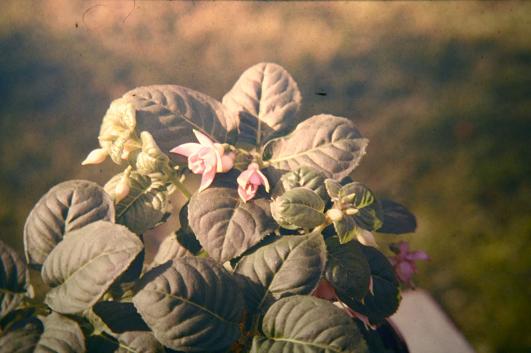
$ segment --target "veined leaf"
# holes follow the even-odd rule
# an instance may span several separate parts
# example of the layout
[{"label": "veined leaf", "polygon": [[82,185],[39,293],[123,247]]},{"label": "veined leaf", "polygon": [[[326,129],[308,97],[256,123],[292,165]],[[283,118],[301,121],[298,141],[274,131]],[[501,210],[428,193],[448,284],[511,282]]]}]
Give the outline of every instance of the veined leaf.
[{"label": "veined leaf", "polygon": [[265,199],[256,198],[245,203],[240,198],[235,189],[223,187],[211,187],[199,193],[194,194],[189,203],[188,212],[189,224],[202,246],[212,258],[221,263],[241,255],[247,250],[273,231],[277,226],[271,215],[270,202]]},{"label": "veined leaf", "polygon": [[294,170],[302,166],[312,167],[329,177],[338,180],[350,174],[358,164],[365,152],[368,140],[362,137],[351,121],[345,118],[322,114],[310,118],[299,124],[295,130],[287,136],[271,140],[264,148],[264,159],[268,161],[273,168],[272,174]]},{"label": "veined leaf", "polygon": [[287,131],[297,123],[296,115],[301,103],[301,94],[295,81],[285,69],[279,65],[272,63],[259,63],[246,70],[231,89],[223,98],[222,102],[227,108],[239,116],[239,142],[252,145],[259,146],[275,133]]},{"label": "veined leaf", "polygon": [[[164,220],[168,213],[168,193],[163,181],[159,180],[154,174],[153,177],[139,174],[133,171],[130,175],[129,180],[130,191],[126,197],[116,204],[116,222],[125,225],[132,231],[137,234],[141,234],[148,230],[153,228]],[[104,187],[107,192],[115,199],[115,189],[123,174],[121,173],[116,175],[108,181]]]},{"label": "veined leaf", "polygon": [[29,285],[29,275],[25,263],[15,251],[0,240],[0,320],[15,309],[25,296]]},{"label": "veined leaf", "polygon": [[34,268],[39,269],[52,249],[63,239],[64,234],[82,227],[90,223],[100,220],[104,220],[114,222],[115,216],[115,209],[111,199],[100,186],[93,182],[82,180],[71,180],[57,185],[48,191],[37,203],[29,214],[24,227],[24,243],[26,258],[29,264]]},{"label": "veined leaf", "polygon": [[252,284],[244,294],[249,307],[260,311],[266,308],[275,300],[288,296],[300,294],[309,294],[316,288],[324,269],[326,261],[325,243],[320,233],[314,232],[306,235],[296,236],[284,236],[275,240],[270,244],[262,246],[240,260],[235,268],[235,272],[248,278]]},{"label": "veined leaf", "polygon": [[258,336],[253,339],[251,353],[290,353],[294,352],[303,353],[368,353],[367,347],[356,325],[345,313],[328,301],[308,296],[293,296],[288,298],[281,299],[270,307],[263,320],[262,327],[264,337]]},{"label": "veined leaf", "polygon": [[52,312],[51,314],[43,319],[44,331],[39,340],[35,349],[35,353],[86,353],[85,338],[82,331],[77,322],[57,313]]},{"label": "veined leaf", "polygon": [[75,231],[68,233],[64,240],[54,248],[43,265],[42,274],[43,281],[52,288],[46,296],[45,302],[54,310],[61,313],[70,314],[80,313],[89,308],[98,300],[118,277],[124,272],[143,249],[143,245],[140,239],[123,226],[102,221],[98,221]]},{"label": "veined leaf", "polygon": [[287,191],[281,196],[275,199],[271,204],[271,212],[274,218],[281,227],[288,229],[294,229],[301,228],[310,229],[325,223],[325,216],[323,212],[325,206],[324,202],[319,195],[309,188],[303,187],[297,187]]},{"label": "veined leaf", "polygon": [[393,314],[397,310],[400,300],[399,284],[394,273],[394,269],[386,257],[374,247],[366,246],[361,246],[361,250],[367,259],[370,267],[373,284],[373,294],[369,293],[365,296],[363,303],[345,295],[342,296],[342,301],[354,310],[368,317],[371,322],[376,324]]},{"label": "veined leaf", "polygon": [[196,129],[207,135],[213,140],[221,143],[229,141],[230,135],[235,133],[238,124],[237,117],[226,109],[220,102],[206,95],[188,88],[174,85],[153,85],[155,86],[138,87],[124,94],[122,98],[113,101],[103,120],[99,137],[101,147],[108,151],[115,162],[119,162],[126,144],[142,131],[148,131],[157,142],[163,152],[168,153],[171,148],[184,143],[195,142],[191,129]]},{"label": "veined leaf", "polygon": [[116,337],[118,341],[119,346],[115,353],[164,353],[165,350],[162,344],[154,337],[153,333],[145,331],[129,331],[121,334]]},{"label": "veined leaf", "polygon": [[385,199],[381,199],[380,202],[383,212],[383,225],[377,231],[381,233],[387,233],[398,234],[415,232],[417,225],[415,216],[404,206],[391,200]]},{"label": "veined leaf", "polygon": [[326,240],[328,258],[325,273],[325,277],[333,286],[341,299],[342,295],[344,294],[356,299],[361,300],[368,292],[371,273],[369,264],[361,249],[362,245],[355,241],[344,244],[340,244],[338,237],[331,237]]},{"label": "veined leaf", "polygon": [[177,258],[188,256],[193,256],[195,255],[183,246],[181,244],[178,240],[176,234],[171,234],[164,239],[160,244],[157,252],[150,266],[150,267],[154,267]]},{"label": "veined leaf", "polygon": [[35,348],[42,332],[42,324],[36,319],[35,319],[28,322],[22,327],[4,332],[0,336],[0,353],[34,353]]},{"label": "veined leaf", "polygon": [[[227,347],[240,336],[239,323],[243,313],[243,301],[236,283],[224,268],[212,260],[192,257],[186,257],[173,260],[173,264],[157,276],[147,273],[144,287],[133,298],[134,304],[145,321],[153,331],[156,338],[166,346],[172,349],[185,352],[200,351],[215,351]],[[157,274],[160,269],[155,267],[151,272]]]},{"label": "veined leaf", "polygon": [[332,200],[336,201],[339,195],[339,192],[342,186],[339,182],[333,179],[326,179],[325,182],[325,187],[328,195]]},{"label": "veined leaf", "polygon": [[319,171],[311,167],[304,166],[283,175],[275,187],[274,196],[280,196],[285,192],[298,187],[305,187],[310,189],[319,195],[325,203],[329,198],[325,188],[325,181],[326,177]]}]

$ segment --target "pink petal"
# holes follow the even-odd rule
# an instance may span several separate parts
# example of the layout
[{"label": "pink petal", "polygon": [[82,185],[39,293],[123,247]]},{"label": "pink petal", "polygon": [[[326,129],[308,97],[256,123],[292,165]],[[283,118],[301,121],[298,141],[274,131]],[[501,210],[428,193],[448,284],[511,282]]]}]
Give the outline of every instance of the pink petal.
[{"label": "pink petal", "polygon": [[249,201],[250,200],[255,196],[256,192],[247,188],[244,188],[240,186],[238,188],[238,193],[241,199],[245,202]]},{"label": "pink petal", "polygon": [[197,130],[193,129],[193,132],[200,144],[207,147],[214,147],[214,143],[208,136]]},{"label": "pink petal", "polygon": [[314,291],[312,295],[318,298],[325,299],[325,300],[334,301],[338,300],[338,298],[336,292],[334,288],[330,283],[330,282],[325,279],[321,279],[318,286],[317,287]]},{"label": "pink petal", "polygon": [[416,267],[415,269],[414,264],[407,262],[401,262],[396,268],[396,273],[400,280],[404,283],[410,283],[414,273],[416,272]]},{"label": "pink petal", "polygon": [[414,261],[425,260],[429,260],[429,257],[426,252],[422,251],[413,251],[415,252],[411,252],[405,257],[409,260]]},{"label": "pink petal", "polygon": [[231,152],[227,154],[224,154],[221,158],[222,171],[221,172],[225,173],[232,169],[234,165],[235,155],[233,152]]},{"label": "pink petal", "polygon": [[258,169],[257,168],[257,172],[259,176],[260,176],[262,180],[261,184],[264,185],[266,192],[269,192],[270,188],[270,186],[268,180],[264,174]]},{"label": "pink petal", "polygon": [[242,172],[241,172],[237,179],[237,182],[239,186],[245,188],[253,172],[254,171],[246,170]]},{"label": "pink petal", "polygon": [[400,251],[399,255],[403,255],[402,256],[408,253],[409,251],[409,243],[404,241],[399,243],[399,251]]},{"label": "pink petal", "polygon": [[203,148],[204,147],[200,144],[194,143],[186,143],[178,146],[169,151],[171,152],[182,155],[186,157],[188,157],[193,154],[198,153],[201,148]]},{"label": "pink petal", "polygon": [[208,168],[202,175],[202,177],[200,187],[198,191],[200,192],[204,190],[210,186],[214,179],[216,174],[216,169],[214,168]]}]

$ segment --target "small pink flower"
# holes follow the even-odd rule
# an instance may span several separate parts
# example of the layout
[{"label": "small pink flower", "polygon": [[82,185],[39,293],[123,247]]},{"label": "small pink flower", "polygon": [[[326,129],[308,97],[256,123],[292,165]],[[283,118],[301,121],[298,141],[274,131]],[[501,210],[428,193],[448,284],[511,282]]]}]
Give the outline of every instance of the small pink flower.
[{"label": "small pink flower", "polygon": [[269,192],[269,183],[267,179],[263,173],[259,169],[259,165],[256,163],[251,163],[246,170],[241,173],[237,178],[238,188],[238,193],[242,200],[246,202],[250,200],[255,196],[258,189],[260,185],[264,185],[267,192]]},{"label": "small pink flower", "polygon": [[415,261],[425,260],[429,259],[428,255],[423,251],[409,251],[409,244],[406,242],[401,242],[396,244],[392,244],[390,247],[392,251],[396,254],[395,256],[390,258],[390,260],[394,267],[395,272],[400,281],[412,287],[414,287],[412,280],[413,275],[417,272]]},{"label": "small pink flower", "polygon": [[210,186],[215,177],[215,173],[224,173],[232,169],[235,157],[234,153],[225,154],[224,148],[221,144],[215,143],[208,137],[202,133],[194,129],[193,132],[200,143],[186,143],[173,148],[170,152],[182,155],[188,158],[188,167],[193,173],[202,175],[201,184],[199,190],[200,192]]}]

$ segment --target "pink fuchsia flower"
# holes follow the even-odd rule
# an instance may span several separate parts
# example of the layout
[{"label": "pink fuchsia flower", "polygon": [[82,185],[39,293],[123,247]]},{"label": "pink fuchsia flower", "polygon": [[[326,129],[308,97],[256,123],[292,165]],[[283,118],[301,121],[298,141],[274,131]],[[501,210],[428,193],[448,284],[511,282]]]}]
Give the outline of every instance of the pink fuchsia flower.
[{"label": "pink fuchsia flower", "polygon": [[224,148],[221,144],[213,142],[208,136],[194,129],[193,132],[200,143],[185,143],[173,148],[170,152],[182,155],[188,158],[188,166],[192,173],[202,175],[201,184],[199,190],[200,192],[210,186],[215,177],[215,173],[224,173],[233,168],[235,155],[233,153],[225,154]]},{"label": "pink fuchsia flower", "polygon": [[400,281],[412,287],[414,287],[412,280],[413,275],[417,272],[415,261],[428,260],[429,256],[423,251],[410,251],[408,242],[401,242],[390,246],[391,250],[396,254],[395,256],[390,258],[390,260],[394,268],[396,274]]},{"label": "pink fuchsia flower", "polygon": [[251,200],[255,196],[258,189],[260,185],[264,186],[266,191],[269,192],[269,183],[267,179],[263,173],[259,169],[259,165],[256,163],[251,163],[246,170],[241,173],[237,178],[238,188],[238,193],[241,198],[244,202]]}]

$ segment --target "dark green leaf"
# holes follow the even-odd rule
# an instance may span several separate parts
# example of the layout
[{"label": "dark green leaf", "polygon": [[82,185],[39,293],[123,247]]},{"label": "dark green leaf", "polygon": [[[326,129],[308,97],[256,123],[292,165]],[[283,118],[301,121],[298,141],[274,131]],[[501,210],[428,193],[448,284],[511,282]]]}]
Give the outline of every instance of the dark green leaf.
[{"label": "dark green leaf", "polygon": [[264,147],[264,156],[271,164],[274,169],[281,171],[290,171],[302,166],[309,166],[334,179],[340,179],[350,174],[358,164],[365,152],[368,140],[362,137],[349,119],[323,114],[312,117],[301,123],[297,127],[290,135],[272,140]]},{"label": "dark green leaf", "polygon": [[398,234],[414,232],[416,230],[417,224],[415,216],[404,206],[391,200],[385,199],[381,199],[380,202],[383,212],[383,225],[377,231],[381,233],[387,233]]},{"label": "dark green leaf", "polygon": [[279,238],[267,245],[262,246],[249,255],[243,257],[235,268],[235,272],[247,278],[253,285],[249,286],[244,294],[249,307],[259,311],[265,309],[275,300],[288,296],[299,294],[309,294],[316,288],[324,269],[326,261],[325,243],[320,233],[316,232],[307,235],[295,236],[286,236]]},{"label": "dark green leaf", "polygon": [[372,231],[381,227],[383,216],[380,204],[375,198],[373,194],[367,187],[357,182],[353,182],[341,187],[338,193],[337,199],[334,203],[334,208],[341,210],[344,213],[342,219],[334,221],[334,226],[341,242],[345,243],[354,239],[361,233],[361,229]]},{"label": "dark green leaf", "polygon": [[148,327],[141,317],[132,303],[126,302],[106,301],[102,301],[97,303],[93,306],[92,310],[113,333],[122,333],[126,331],[149,331]]},{"label": "dark green leaf", "polygon": [[157,339],[166,346],[172,349],[188,352],[193,351],[213,351],[227,347],[240,336],[239,324],[243,313],[243,301],[236,283],[225,269],[211,259],[204,259],[192,257],[187,257],[173,260],[173,264],[161,271],[158,267],[152,270],[153,276],[148,272],[145,276],[145,285],[133,298],[134,304],[145,321],[153,331]]},{"label": "dark green leaf", "polygon": [[332,284],[341,299],[344,294],[356,299],[360,300],[368,293],[370,278],[371,274],[369,264],[361,249],[362,245],[355,241],[350,242],[346,244],[340,244],[337,237],[331,237],[326,240],[328,254],[328,258],[325,273],[325,278]]},{"label": "dark green leaf", "polygon": [[71,180],[57,185],[48,191],[33,208],[26,221],[24,228],[24,243],[26,258],[29,264],[34,268],[39,269],[52,249],[63,239],[64,234],[82,227],[90,223],[100,220],[115,221],[115,209],[111,199],[100,186],[92,182],[83,180]]},{"label": "dark green leaf", "polygon": [[33,353],[42,332],[42,326],[38,320],[34,319],[26,324],[22,327],[2,333],[0,337],[0,353]]},{"label": "dark green leaf", "polygon": [[243,203],[235,189],[220,187],[212,187],[193,195],[190,201],[188,210],[190,226],[201,244],[208,254],[217,261],[223,263],[233,258],[241,255],[248,249],[257,243],[277,227],[270,213],[270,202],[265,199],[254,199]]},{"label": "dark green leaf", "polygon": [[281,299],[270,307],[263,320],[262,329],[264,336],[255,336],[250,353],[367,353],[367,347],[357,327],[345,313],[328,301],[308,296],[295,296]]},{"label": "dark green leaf", "polygon": [[[132,231],[137,234],[141,234],[159,224],[165,219],[169,209],[167,189],[162,181],[154,177],[146,176],[133,172],[130,174],[129,183],[130,191],[126,197],[116,204],[116,222],[125,225]],[[111,178],[104,187],[107,192],[114,198],[116,187],[123,174],[121,173]]]},{"label": "dark green leaf", "polygon": [[136,257],[143,249],[143,244],[139,238],[123,226],[102,221],[98,221],[75,231],[68,233],[64,240],[54,248],[43,265],[42,272],[43,281],[52,288],[47,294],[45,301],[52,309],[58,312],[68,314],[80,313],[93,305],[122,273],[126,271]]},{"label": "dark green leaf", "polygon": [[305,187],[298,187],[287,191],[281,196],[275,199],[271,204],[271,213],[279,225],[287,229],[295,229],[299,228],[310,229],[325,223],[325,216],[323,212],[325,205],[320,196],[310,189]]},{"label": "dark green leaf", "polygon": [[20,303],[26,294],[29,284],[29,274],[25,263],[16,252],[0,240],[0,320],[15,309]]},{"label": "dark green leaf", "polygon": [[325,186],[328,196],[333,200],[337,199],[339,195],[339,192],[342,186],[339,182],[333,179],[326,179],[325,182]]},{"label": "dark green leaf", "polygon": [[279,196],[287,191],[297,187],[306,187],[312,190],[320,196],[323,201],[327,201],[329,199],[326,191],[324,182],[326,178],[321,172],[311,167],[304,166],[287,173],[282,176],[279,183],[278,182],[273,196]]},{"label": "dark green leaf", "polygon": [[370,266],[373,285],[373,294],[369,293],[365,296],[363,303],[347,296],[342,296],[341,300],[354,310],[368,317],[372,323],[378,323],[391,315],[397,310],[400,300],[399,285],[392,266],[386,257],[381,252],[374,248],[369,246],[362,246],[361,248]]},{"label": "dark green leaf", "polygon": [[195,256],[190,251],[181,245],[177,238],[175,234],[171,234],[163,240],[159,246],[158,250],[150,266],[150,267],[154,267],[162,264],[166,262],[174,259],[183,257],[188,256]]},{"label": "dark green leaf", "polygon": [[119,343],[119,346],[115,353],[163,353],[165,352],[164,348],[160,342],[154,337],[153,333],[144,331],[128,331],[130,332],[125,332],[117,336],[117,339]]},{"label": "dark green leaf", "polygon": [[86,352],[85,342],[85,338],[81,329],[77,322],[57,313],[52,313],[43,319],[44,330],[36,346],[35,353],[82,353]]},{"label": "dark green leaf", "polygon": [[230,91],[223,98],[223,104],[239,116],[239,142],[246,144],[259,146],[273,134],[287,131],[297,123],[296,116],[301,100],[301,95],[296,83],[285,69],[275,63],[259,63],[246,70],[241,76]]}]

